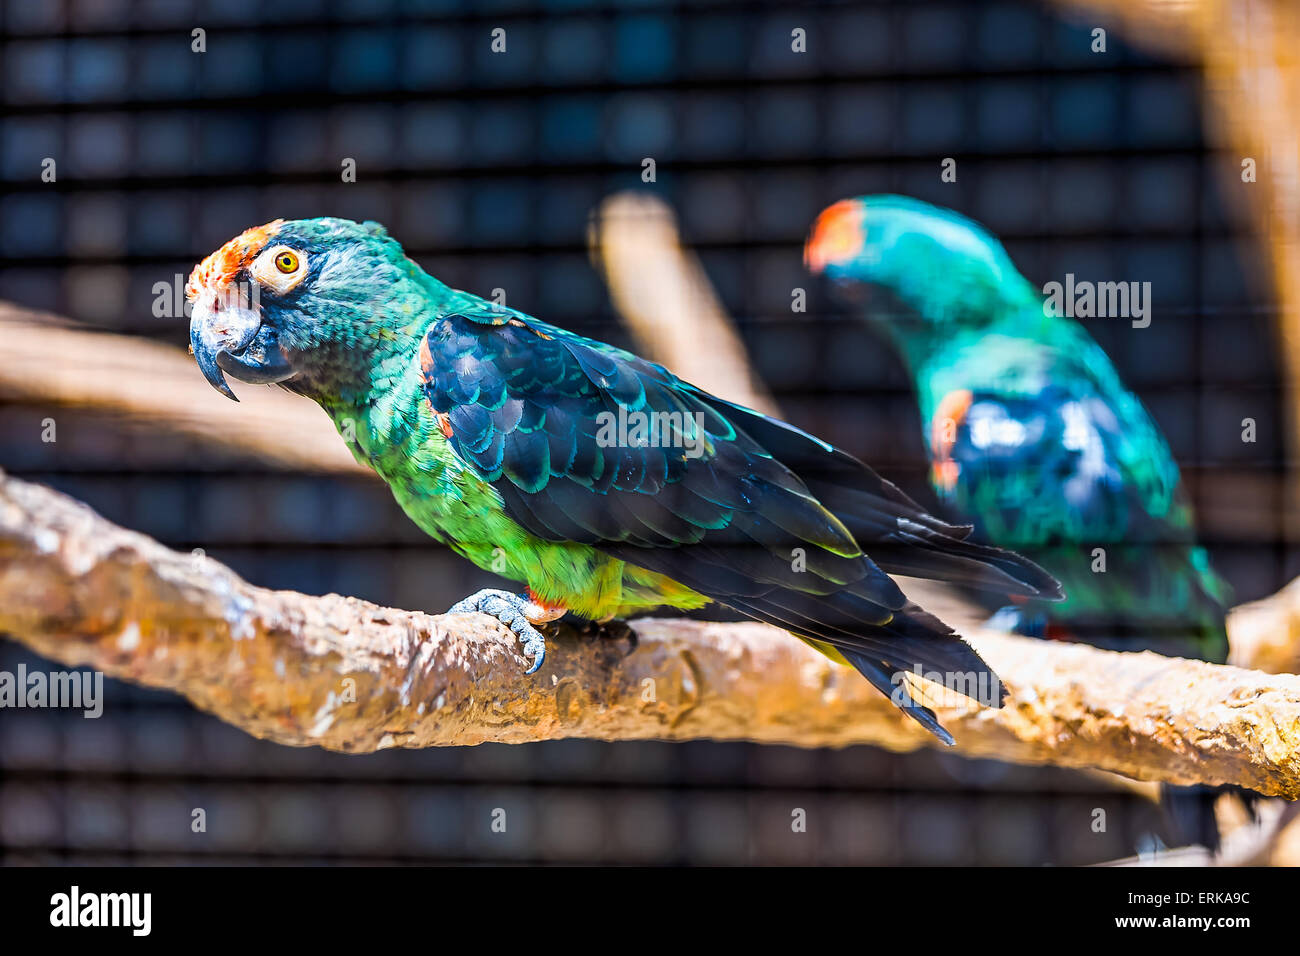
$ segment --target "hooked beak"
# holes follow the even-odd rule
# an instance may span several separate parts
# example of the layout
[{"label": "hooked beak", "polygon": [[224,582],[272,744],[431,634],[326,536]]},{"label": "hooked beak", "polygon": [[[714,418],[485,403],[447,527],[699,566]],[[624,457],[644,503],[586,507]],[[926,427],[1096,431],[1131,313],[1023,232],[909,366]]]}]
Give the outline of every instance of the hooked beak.
[{"label": "hooked beak", "polygon": [[216,308],[202,302],[195,302],[191,316],[190,331],[191,349],[204,376],[213,387],[232,400],[239,401],[227,383],[223,373],[228,373],[238,380],[253,384],[275,384],[292,378],[296,373],[279,346],[273,328],[263,325],[259,311],[239,306]]}]

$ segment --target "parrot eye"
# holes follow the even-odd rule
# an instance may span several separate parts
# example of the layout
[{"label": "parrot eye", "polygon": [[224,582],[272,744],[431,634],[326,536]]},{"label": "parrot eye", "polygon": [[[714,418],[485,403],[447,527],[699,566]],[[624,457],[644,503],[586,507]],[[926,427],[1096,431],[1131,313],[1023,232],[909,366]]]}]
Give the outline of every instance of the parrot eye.
[{"label": "parrot eye", "polygon": [[268,250],[255,260],[250,271],[254,279],[262,285],[279,294],[285,294],[297,286],[306,275],[306,256],[284,246],[280,246]]}]

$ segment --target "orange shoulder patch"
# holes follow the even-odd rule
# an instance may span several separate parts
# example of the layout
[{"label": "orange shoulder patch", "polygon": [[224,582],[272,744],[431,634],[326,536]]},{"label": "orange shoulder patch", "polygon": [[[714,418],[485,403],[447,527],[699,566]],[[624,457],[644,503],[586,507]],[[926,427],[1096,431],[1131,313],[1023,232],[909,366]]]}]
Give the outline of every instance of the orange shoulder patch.
[{"label": "orange shoulder patch", "polygon": [[930,424],[930,438],[932,461],[931,479],[933,484],[950,492],[955,488],[960,476],[960,464],[951,458],[951,451],[956,442],[957,429],[964,422],[973,402],[973,394],[970,390],[960,389],[946,394],[940,401]]},{"label": "orange shoulder patch", "polygon": [[956,430],[964,421],[973,403],[973,393],[963,388],[948,393],[941,399],[931,422],[931,441],[932,449],[937,455],[942,449],[945,453],[956,441]]},{"label": "orange shoulder patch", "polygon": [[450,422],[449,414],[444,413],[437,413],[435,417],[439,425],[440,430],[445,438],[449,439],[453,437],[453,431]]},{"label": "orange shoulder patch", "polygon": [[428,342],[428,337],[427,333],[421,337],[419,351],[420,367],[426,383],[431,374],[433,361]]},{"label": "orange shoulder patch", "polygon": [[[419,355],[421,372],[426,385],[431,377],[433,361],[427,334],[420,339]],[[448,414],[435,411],[435,419],[443,436],[449,439],[453,437],[453,432]]]}]

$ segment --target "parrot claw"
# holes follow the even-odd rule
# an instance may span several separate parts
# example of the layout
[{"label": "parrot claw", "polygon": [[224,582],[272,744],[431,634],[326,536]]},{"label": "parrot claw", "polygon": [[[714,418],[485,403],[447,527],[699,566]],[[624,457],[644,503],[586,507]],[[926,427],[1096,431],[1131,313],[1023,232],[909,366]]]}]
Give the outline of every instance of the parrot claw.
[{"label": "parrot claw", "polygon": [[508,627],[521,641],[524,654],[533,660],[531,665],[525,672],[525,676],[534,673],[541,667],[546,655],[545,638],[529,619],[530,615],[534,617],[544,616],[545,612],[525,596],[498,589],[484,589],[454,604],[446,613],[453,614],[483,613],[496,618]]}]

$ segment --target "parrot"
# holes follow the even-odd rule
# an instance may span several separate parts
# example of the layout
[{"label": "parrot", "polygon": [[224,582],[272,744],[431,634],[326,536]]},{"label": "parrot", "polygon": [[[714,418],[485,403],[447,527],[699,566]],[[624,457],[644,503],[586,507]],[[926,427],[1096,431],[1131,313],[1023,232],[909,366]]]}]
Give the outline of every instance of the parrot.
[{"label": "parrot", "polygon": [[402,510],[427,535],[479,567],[524,585],[521,592],[489,587],[452,605],[449,614],[485,613],[511,629],[533,674],[546,658],[545,626],[565,615],[597,623],[665,607],[694,610],[712,602],[793,633],[836,662],[853,667],[905,713],[949,746],[954,738],[909,691],[901,673],[975,675],[985,706],[1002,706],[1008,691],[976,651],[946,624],[907,599],[891,573],[930,578],[1034,600],[1062,599],[1059,582],[1032,562],[1010,551],[970,542],[971,527],[940,521],[858,459],[797,427],[710,394],[646,359],[447,285],[420,268],[380,224],[325,217],[273,222],[247,230],[198,263],[186,284],[191,351],[202,374],[221,394],[238,401],[225,376],[250,384],[273,384],[318,403],[354,456],[386,482]]},{"label": "parrot", "polygon": [[[852,301],[898,350],[919,399],[921,436],[928,453],[930,484],[951,518],[974,524],[979,542],[1024,552],[1062,582],[1065,600],[1053,604],[1031,599],[998,608],[991,622],[1020,634],[1224,663],[1228,649],[1225,617],[1232,593],[1195,537],[1193,512],[1169,447],[1156,423],[1091,335],[1020,273],[995,235],[963,215],[907,196],[876,195],[840,200],[817,216],[805,244],[805,264]],[[1210,788],[1168,788],[1163,802],[1185,837],[1214,849],[1219,844]]]}]

